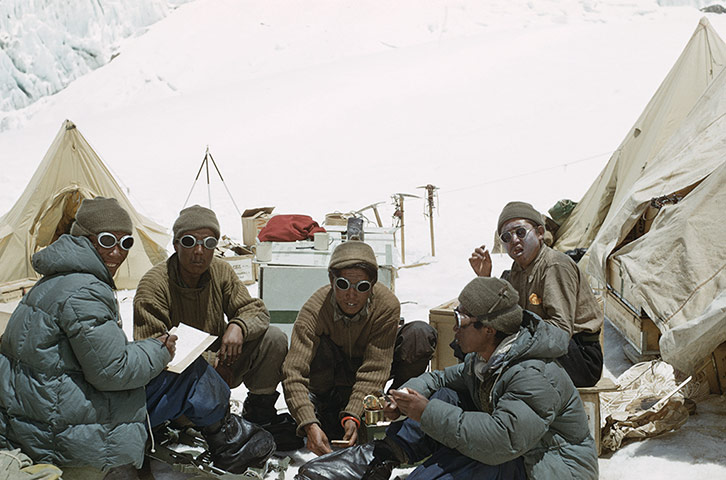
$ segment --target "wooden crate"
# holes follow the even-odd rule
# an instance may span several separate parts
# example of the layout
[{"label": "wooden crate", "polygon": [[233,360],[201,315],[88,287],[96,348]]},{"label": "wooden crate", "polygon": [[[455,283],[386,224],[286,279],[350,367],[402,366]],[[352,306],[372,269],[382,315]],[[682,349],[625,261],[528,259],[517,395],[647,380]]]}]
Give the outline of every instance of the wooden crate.
[{"label": "wooden crate", "polygon": [[454,355],[453,350],[449,345],[454,339],[454,334],[453,327],[455,322],[454,315],[454,309],[458,304],[458,299],[453,299],[429,310],[429,322],[432,327],[437,330],[438,334],[437,346],[431,361],[431,370],[442,370],[447,367],[458,363],[458,359]]},{"label": "wooden crate", "polygon": [[26,279],[0,284],[0,302],[6,303],[7,302],[12,302],[20,300],[25,293],[35,284],[36,280]]},{"label": "wooden crate", "polygon": [[618,387],[613,381],[607,378],[601,378],[595,386],[591,387],[585,387],[577,389],[582,401],[588,420],[588,426],[594,439],[598,456],[601,454],[601,424],[600,393],[616,391]]},{"label": "wooden crate", "polygon": [[254,255],[240,255],[242,256],[226,257],[220,257],[225,261],[230,264],[240,280],[243,284],[248,285],[254,284],[257,280],[257,265],[253,261]]},{"label": "wooden crate", "polygon": [[637,312],[612,290],[608,289],[604,294],[604,312],[606,317],[628,342],[631,348],[624,349],[626,356],[635,363],[653,358],[659,355],[659,340],[661,335],[660,331],[653,321],[642,312]]},{"label": "wooden crate", "polygon": [[711,354],[707,356],[695,370],[694,377],[698,378],[700,376],[705,377],[708,383],[710,393],[721,394],[726,393],[726,343],[721,343]]}]

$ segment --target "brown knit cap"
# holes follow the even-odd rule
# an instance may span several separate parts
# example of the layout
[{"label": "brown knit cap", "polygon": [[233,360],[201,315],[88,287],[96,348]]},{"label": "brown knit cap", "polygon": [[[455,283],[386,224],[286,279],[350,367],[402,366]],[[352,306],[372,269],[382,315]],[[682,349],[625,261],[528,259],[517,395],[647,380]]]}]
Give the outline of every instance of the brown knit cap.
[{"label": "brown knit cap", "polygon": [[132,221],[128,213],[119,203],[115,198],[96,197],[92,199],[88,198],[83,199],[75,215],[75,220],[70,229],[70,234],[74,236],[88,236],[97,234],[103,232],[120,232],[131,234],[133,227]]},{"label": "brown knit cap", "polygon": [[503,209],[499,217],[497,231],[498,234],[502,234],[501,229],[504,223],[510,220],[520,218],[532,221],[537,226],[544,226],[544,220],[541,214],[529,203],[517,201],[507,203]]},{"label": "brown knit cap", "polygon": [[522,321],[522,309],[518,304],[518,293],[510,283],[502,279],[490,277],[477,277],[464,287],[458,298],[462,310],[475,317],[482,323],[506,334],[512,334],[518,332]]},{"label": "brown knit cap", "polygon": [[337,270],[363,263],[372,266],[374,271],[377,271],[378,267],[377,261],[373,249],[367,244],[361,241],[349,240],[337,246],[333,252],[330,259],[329,268]]},{"label": "brown knit cap", "polygon": [[220,239],[220,229],[218,220],[216,214],[210,209],[197,205],[193,205],[180,211],[178,218],[175,221],[172,228],[175,242],[185,233],[194,230],[205,228],[212,230],[216,238]]}]

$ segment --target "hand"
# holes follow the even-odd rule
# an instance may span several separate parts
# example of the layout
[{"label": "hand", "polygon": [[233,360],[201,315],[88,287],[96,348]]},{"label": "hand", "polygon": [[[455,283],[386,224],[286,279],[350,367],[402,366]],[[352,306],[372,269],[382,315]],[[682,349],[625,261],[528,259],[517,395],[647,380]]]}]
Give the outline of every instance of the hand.
[{"label": "hand", "polygon": [[172,359],[175,356],[176,344],[178,337],[177,335],[167,333],[156,338],[161,342],[163,346],[165,346],[171,355]]},{"label": "hand", "polygon": [[328,453],[332,452],[329,442],[327,437],[319,425],[315,423],[304,426],[307,437],[307,449],[319,456]]},{"label": "hand", "polygon": [[406,389],[406,391],[402,390],[391,390],[389,393],[395,400],[401,412],[402,412],[410,418],[416,421],[420,422],[423,413],[429,401],[428,399],[421,394],[411,389]]},{"label": "hand", "polygon": [[223,336],[221,346],[218,355],[219,363],[225,366],[230,366],[236,361],[242,352],[243,338],[241,327],[235,323],[229,323]]},{"label": "hand", "polygon": [[393,421],[399,418],[402,414],[395,400],[389,394],[388,398],[390,399],[384,406],[384,415],[388,420]]},{"label": "hand", "polygon": [[358,425],[354,421],[349,419],[345,421],[344,427],[344,431],[345,431],[344,435],[343,440],[348,441],[347,447],[350,447],[356,444],[358,435],[357,433],[358,429]]},{"label": "hand", "polygon": [[485,245],[476,248],[469,259],[470,264],[477,276],[490,277],[492,269],[492,262],[489,251],[487,250]]}]

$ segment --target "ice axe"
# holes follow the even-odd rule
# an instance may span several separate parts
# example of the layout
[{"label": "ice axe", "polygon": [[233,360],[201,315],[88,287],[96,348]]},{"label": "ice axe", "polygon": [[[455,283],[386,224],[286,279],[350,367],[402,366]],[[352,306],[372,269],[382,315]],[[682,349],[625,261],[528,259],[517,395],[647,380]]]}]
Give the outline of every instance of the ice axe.
[{"label": "ice axe", "polygon": [[438,202],[438,195],[436,192],[439,188],[431,184],[426,184],[428,185],[416,187],[426,189],[427,193],[426,197],[427,203],[424,209],[424,215],[429,217],[430,228],[431,248],[431,255],[435,256],[434,226],[433,219],[433,210],[437,207],[433,204]]},{"label": "ice axe", "polygon": [[392,196],[394,205],[396,209],[393,214],[394,226],[400,226],[401,238],[401,258],[402,264],[405,264],[405,243],[404,220],[404,198],[408,197],[413,198],[422,198],[416,195],[403,193],[397,193]]}]

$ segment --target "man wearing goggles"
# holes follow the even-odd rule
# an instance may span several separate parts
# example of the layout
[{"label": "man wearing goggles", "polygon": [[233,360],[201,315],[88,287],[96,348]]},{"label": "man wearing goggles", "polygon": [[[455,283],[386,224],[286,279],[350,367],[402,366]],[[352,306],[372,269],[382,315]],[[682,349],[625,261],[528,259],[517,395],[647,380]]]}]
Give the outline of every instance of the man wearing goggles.
[{"label": "man wearing goggles", "polygon": [[298,433],[307,437],[307,448],[318,455],[331,452],[330,440],[344,440],[349,447],[356,443],[361,422],[364,396],[382,389],[392,375],[394,387],[426,370],[436,344],[436,331],[425,322],[408,322],[400,328],[400,303],[388,288],[377,282],[378,264],[372,248],[363,242],[351,240],[338,246],[332,254],[329,265],[329,284],[314,293],[301,309],[293,327],[290,350],[283,366],[283,388],[287,404],[298,425]]},{"label": "man wearing goggles", "polygon": [[[228,407],[210,400],[202,402],[191,399],[188,392],[196,392],[195,398],[218,398],[213,390],[220,390],[228,405],[229,389],[208,364],[194,365],[178,375],[162,371],[175,353],[177,336],[167,334],[130,343],[121,327],[113,277],[134,245],[132,220],[116,199],[99,197],[82,201],[68,235],[63,236],[33,256],[33,265],[44,277],[29,291],[11,317],[0,347],[0,378],[8,381],[0,383],[0,426],[0,447],[19,448],[36,461],[51,461],[67,470],[80,466],[106,470],[118,468],[126,470],[141,467],[145,451],[147,419],[152,428],[183,413],[204,433],[216,466],[235,472],[237,448],[208,434],[210,425],[220,424]],[[236,425],[235,417],[227,416],[226,428]],[[159,398],[176,398],[174,404],[159,402]],[[170,375],[176,376],[171,383],[163,381]],[[157,392],[157,397],[147,396],[147,392]],[[135,472],[119,475],[136,477]]]},{"label": "man wearing goggles", "polygon": [[[559,360],[577,387],[586,387],[595,385],[602,374],[603,356],[599,338],[603,322],[603,314],[586,279],[574,261],[567,255],[552,249],[544,243],[545,228],[543,216],[526,202],[509,202],[499,216],[497,233],[513,263],[508,279],[519,293],[519,305],[561,328],[571,336],[568,353]],[[468,261],[478,276],[491,276],[492,264],[489,252],[484,245],[476,248]]]},{"label": "man wearing goggles", "polygon": [[228,263],[214,256],[220,233],[218,219],[213,211],[197,204],[181,211],[173,226],[175,253],[166,261],[156,265],[144,275],[139,284],[134,300],[134,336],[138,339],[159,335],[182,322],[219,337],[211,349],[219,348],[217,353],[207,355],[217,371],[232,389],[244,383],[249,392],[244,402],[243,417],[247,420],[262,426],[274,434],[278,449],[287,450],[302,447],[302,440],[295,435],[295,427],[289,415],[278,415],[275,404],[279,394],[277,387],[281,380],[281,366],[287,352],[287,336],[278,328],[270,325],[270,316],[262,300],[251,297],[245,286]]},{"label": "man wearing goggles", "polygon": [[383,438],[314,459],[299,468],[298,480],[316,480],[322,478],[374,480],[390,479],[393,469],[403,464],[420,464],[407,476],[408,480],[452,479],[475,479],[480,480],[569,479],[596,480],[598,476],[598,460],[594,441],[589,432],[587,417],[578,392],[566,372],[555,360],[567,351],[568,335],[559,328],[522,309],[518,304],[518,292],[507,282],[498,278],[476,277],[459,293],[454,332],[463,351],[467,354],[463,363],[440,370],[427,372],[409,380],[399,389],[389,391],[383,414],[392,422]]}]

